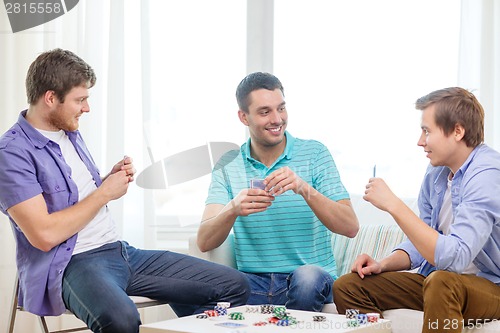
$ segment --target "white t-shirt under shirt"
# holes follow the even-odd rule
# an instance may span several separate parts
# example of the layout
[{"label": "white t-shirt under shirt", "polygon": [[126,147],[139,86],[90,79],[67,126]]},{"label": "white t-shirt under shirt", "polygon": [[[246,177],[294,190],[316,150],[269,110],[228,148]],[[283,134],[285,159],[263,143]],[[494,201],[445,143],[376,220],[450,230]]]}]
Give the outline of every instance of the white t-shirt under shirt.
[{"label": "white t-shirt under shirt", "polygon": [[[439,213],[439,229],[444,235],[448,235],[450,231],[449,230],[454,221],[452,210],[451,192],[451,188],[452,180],[448,178],[447,188],[443,199],[443,203],[441,209]],[[476,274],[480,271],[472,262],[465,270],[463,274]]]},{"label": "white t-shirt under shirt", "polygon": [[[42,134],[59,145],[63,156],[66,162],[72,170],[71,175],[78,188],[79,200],[82,200],[96,190],[96,185],[90,173],[81,159],[73,145],[64,131],[52,132],[51,131],[37,130]],[[118,240],[118,235],[116,231],[116,226],[107,206],[103,206],[98,212],[94,219],[89,223],[79,232],[75,248],[73,254],[81,253]]]}]

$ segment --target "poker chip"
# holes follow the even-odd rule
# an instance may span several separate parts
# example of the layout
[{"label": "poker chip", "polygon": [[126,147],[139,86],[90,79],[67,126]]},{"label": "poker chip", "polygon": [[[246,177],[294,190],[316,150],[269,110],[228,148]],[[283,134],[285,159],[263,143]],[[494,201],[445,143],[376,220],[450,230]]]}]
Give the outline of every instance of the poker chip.
[{"label": "poker chip", "polygon": [[227,308],[222,306],[217,305],[217,306],[214,307],[214,311],[216,311],[218,315],[219,316],[223,316],[227,315]]},{"label": "poker chip", "polygon": [[243,320],[245,319],[243,313],[241,312],[234,312],[229,314],[229,318],[233,320]]},{"label": "poker chip", "polygon": [[375,323],[378,322],[379,318],[380,318],[380,314],[378,313],[368,313],[366,314],[367,318],[367,322],[371,323]]},{"label": "poker chip", "polygon": [[214,317],[218,316],[218,315],[217,311],[213,310],[205,310],[204,313],[209,317]]},{"label": "poker chip", "polygon": [[217,306],[222,307],[228,309],[230,306],[230,302],[219,302],[218,301]]},{"label": "poker chip", "polygon": [[196,318],[199,319],[204,319],[208,318],[208,315],[206,314],[200,314],[196,315]]},{"label": "poker chip", "polygon": [[260,312],[260,306],[258,305],[246,305],[245,311],[248,313],[256,313]]},{"label": "poker chip", "polygon": [[322,322],[326,321],[326,316],[318,315],[314,316],[313,317],[313,321],[318,322]]},{"label": "poker chip", "polygon": [[274,316],[280,319],[284,319],[288,314],[286,311],[287,310],[285,306],[275,306],[273,310],[273,312]]},{"label": "poker chip", "polygon": [[366,324],[367,322],[367,315],[365,314],[358,314],[356,317],[357,320],[360,325]]},{"label": "poker chip", "polygon": [[264,305],[261,305],[260,308],[260,312],[263,314],[272,314],[274,310],[274,305],[268,304]]},{"label": "poker chip", "polygon": [[271,317],[266,320],[271,324],[276,324],[280,319],[276,317]]},{"label": "poker chip", "polygon": [[351,319],[356,319],[356,317],[359,313],[359,310],[357,309],[347,309],[346,312],[346,318]]},{"label": "poker chip", "polygon": [[288,319],[281,319],[276,322],[276,325],[279,326],[288,326],[296,324],[298,322],[293,318],[292,317]]},{"label": "poker chip", "polygon": [[359,325],[359,324],[357,319],[349,319],[347,323],[348,327],[358,327]]},{"label": "poker chip", "polygon": [[263,326],[267,325],[267,322],[263,321],[259,321],[261,322],[256,322],[252,325],[257,326]]}]

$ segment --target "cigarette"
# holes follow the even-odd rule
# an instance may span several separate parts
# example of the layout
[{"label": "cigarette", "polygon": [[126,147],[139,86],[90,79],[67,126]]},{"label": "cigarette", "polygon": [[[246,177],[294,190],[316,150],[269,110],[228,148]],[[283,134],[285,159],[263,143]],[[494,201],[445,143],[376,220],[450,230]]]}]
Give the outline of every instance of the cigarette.
[{"label": "cigarette", "polygon": [[373,168],[373,178],[377,177],[376,176],[376,163]]}]

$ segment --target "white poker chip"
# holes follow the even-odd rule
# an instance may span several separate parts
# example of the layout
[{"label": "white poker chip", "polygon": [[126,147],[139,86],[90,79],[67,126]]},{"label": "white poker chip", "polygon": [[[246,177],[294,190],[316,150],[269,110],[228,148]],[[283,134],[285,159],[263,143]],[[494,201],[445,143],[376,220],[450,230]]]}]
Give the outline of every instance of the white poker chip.
[{"label": "white poker chip", "polygon": [[231,307],[230,306],[230,302],[218,302],[217,305],[218,306],[228,309],[227,308]]}]

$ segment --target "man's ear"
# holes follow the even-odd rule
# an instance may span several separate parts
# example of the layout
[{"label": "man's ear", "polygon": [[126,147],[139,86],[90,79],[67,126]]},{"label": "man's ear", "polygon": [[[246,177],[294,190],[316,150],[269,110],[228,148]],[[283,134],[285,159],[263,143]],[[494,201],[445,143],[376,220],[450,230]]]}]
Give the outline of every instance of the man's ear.
[{"label": "man's ear", "polygon": [[241,110],[238,111],[238,116],[240,120],[243,124],[247,126],[249,125],[247,117],[248,117],[248,113],[245,112]]},{"label": "man's ear", "polygon": [[44,99],[44,103],[48,106],[53,106],[58,100],[58,99],[53,90],[50,90],[46,91],[43,97]]},{"label": "man's ear", "polygon": [[457,142],[461,141],[464,138],[465,134],[465,128],[461,125],[457,123],[455,126],[453,134]]}]

